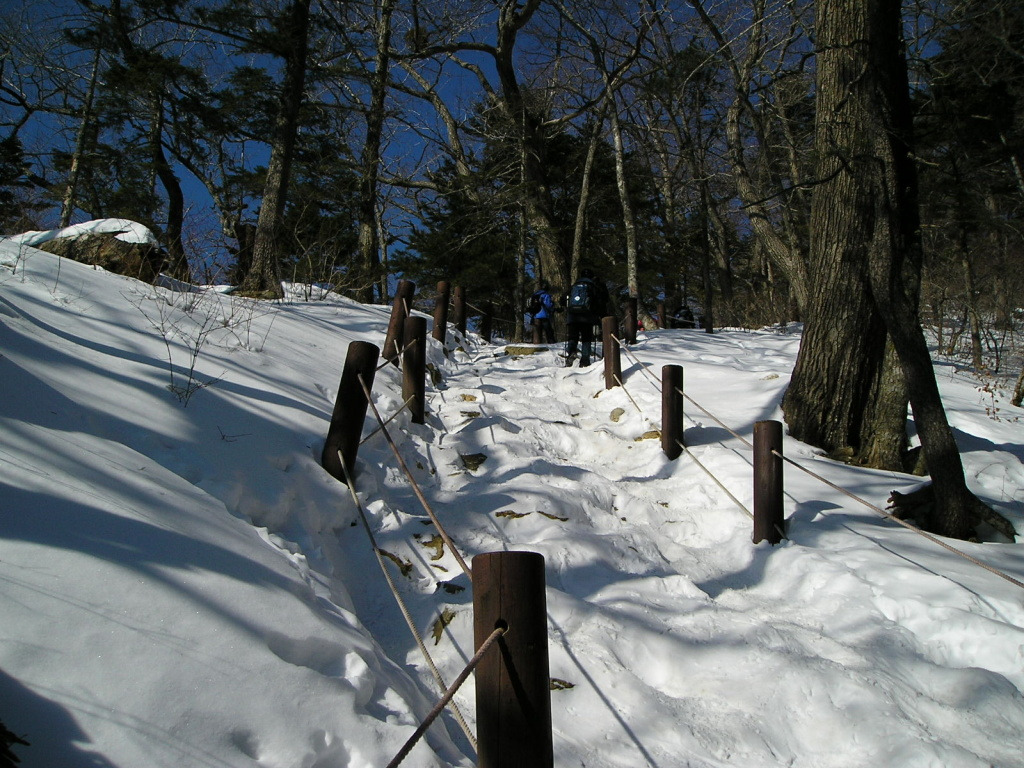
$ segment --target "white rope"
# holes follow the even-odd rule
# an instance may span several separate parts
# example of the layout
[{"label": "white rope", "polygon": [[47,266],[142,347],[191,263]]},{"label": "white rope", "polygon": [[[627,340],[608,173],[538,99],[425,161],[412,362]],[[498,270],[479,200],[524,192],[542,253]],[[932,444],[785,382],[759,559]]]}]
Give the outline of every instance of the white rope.
[{"label": "white rope", "polygon": [[[944,549],[1019,587],[1024,588],[1023,582],[988,564],[950,545],[939,538],[901,519],[861,497],[817,474],[790,458],[773,450],[775,455],[839,492],[844,494],[883,516],[920,535]],[[752,449],[752,443],[727,425],[682,390],[677,388],[677,392],[730,434]],[[677,441],[690,457],[752,518],[753,516],[718,480],[707,468],[703,466],[682,442]],[[626,347],[622,346],[639,365],[640,369],[652,377],[645,364],[638,360]]]},{"label": "white rope", "polygon": [[367,401],[381,427],[381,430],[401,468],[409,480],[415,494],[451,552],[468,578],[472,583],[472,574],[471,569],[446,531],[429,504],[387,429],[384,425],[378,410],[373,402],[370,390],[361,374],[358,377]]},{"label": "white rope", "polygon": [[[339,451],[339,459],[345,475],[346,483],[358,512],[363,526],[368,536],[379,566],[407,624],[431,672],[441,691],[445,691],[447,687],[427,648],[397,587],[384,561],[384,557],[377,543],[361,502],[356,493],[353,479]],[[477,743],[457,704],[452,703],[452,712],[467,738],[476,751]]]}]

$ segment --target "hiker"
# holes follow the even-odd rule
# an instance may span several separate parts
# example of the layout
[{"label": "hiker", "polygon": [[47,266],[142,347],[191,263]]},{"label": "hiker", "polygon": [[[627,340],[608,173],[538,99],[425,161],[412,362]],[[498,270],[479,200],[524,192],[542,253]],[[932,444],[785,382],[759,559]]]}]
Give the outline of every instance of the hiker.
[{"label": "hiker", "polygon": [[555,303],[551,295],[548,281],[542,280],[539,285],[539,289],[533,294],[530,301],[529,312],[532,316],[532,323],[537,329],[537,337],[541,343],[553,344],[555,340],[555,335],[553,323],[553,316],[556,311]]},{"label": "hiker", "polygon": [[575,359],[578,346],[582,345],[580,367],[590,366],[591,361],[591,352],[594,336],[594,326],[599,323],[607,308],[608,298],[607,288],[595,278],[594,273],[588,269],[583,269],[579,280],[571,287],[568,295],[566,309],[568,341],[566,367],[571,367]]},{"label": "hiker", "polygon": [[679,328],[695,328],[696,324],[693,312],[687,304],[683,304],[677,311],[674,317],[674,327]]}]

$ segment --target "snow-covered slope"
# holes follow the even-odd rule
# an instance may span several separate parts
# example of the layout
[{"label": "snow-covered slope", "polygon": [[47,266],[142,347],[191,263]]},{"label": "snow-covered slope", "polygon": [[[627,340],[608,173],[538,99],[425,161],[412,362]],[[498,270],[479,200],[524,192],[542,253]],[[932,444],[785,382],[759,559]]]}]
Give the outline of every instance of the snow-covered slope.
[{"label": "snow-covered slope", "polygon": [[[15,750],[25,766],[237,766],[338,768],[386,765],[437,699],[436,686],[381,576],[351,496],[318,466],[346,348],[352,339],[382,343],[389,310],[338,299],[268,305],[217,294],[175,294],[6,241],[0,255],[0,720],[32,744]],[[424,493],[464,556],[509,549],[538,551],[546,557],[551,665],[555,757],[557,766],[1024,766],[1024,590],[918,537],[800,471],[786,469],[788,542],[752,546],[750,518],[688,455],[669,463],[650,434],[661,416],[656,378],[665,362],[684,365],[687,393],[731,428],[749,437],[755,421],[776,417],[800,338],[783,332],[649,332],[623,361],[627,389],[604,390],[600,368],[565,369],[554,350],[515,359],[470,337],[447,357],[432,339],[428,358],[443,380],[428,390],[428,423],[414,426],[403,413],[388,428]],[[409,568],[391,570],[443,676],[451,681],[472,654],[471,584],[436,535],[385,440],[377,435],[360,448],[357,489],[380,546]],[[989,394],[950,367],[937,369],[973,489],[1023,528],[1024,442],[1016,408],[986,415]],[[748,449],[708,416],[688,405],[686,440],[694,456],[746,507],[751,503],[751,458]],[[877,505],[918,479],[837,465],[790,440],[787,454]],[[448,714],[405,761],[410,766],[472,766],[475,753]],[[959,549],[1023,580],[1024,554],[1019,543],[956,544]],[[375,376],[374,403],[387,416],[401,404],[400,373],[387,365]],[[475,703],[471,682],[455,698],[471,725]],[[487,456],[473,471],[460,456]]]}]

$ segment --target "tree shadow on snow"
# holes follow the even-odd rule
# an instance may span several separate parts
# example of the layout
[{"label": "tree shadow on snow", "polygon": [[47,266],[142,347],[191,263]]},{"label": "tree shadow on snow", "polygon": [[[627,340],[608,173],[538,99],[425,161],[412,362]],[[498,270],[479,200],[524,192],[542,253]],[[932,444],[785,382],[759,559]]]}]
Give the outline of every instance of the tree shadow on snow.
[{"label": "tree shadow on snow", "polygon": [[28,746],[16,745],[13,750],[24,766],[51,766],[63,768],[117,768],[102,755],[88,749],[88,738],[69,710],[26,686],[0,669],[0,699],[4,706],[3,716],[5,725],[11,732],[29,742]]}]

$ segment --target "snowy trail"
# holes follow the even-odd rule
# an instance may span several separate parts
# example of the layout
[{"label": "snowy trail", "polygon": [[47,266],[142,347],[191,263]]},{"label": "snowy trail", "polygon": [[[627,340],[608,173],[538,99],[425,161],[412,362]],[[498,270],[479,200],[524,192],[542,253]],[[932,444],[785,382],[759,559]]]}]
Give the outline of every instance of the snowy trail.
[{"label": "snowy trail", "polygon": [[[750,520],[692,461],[664,459],[651,414],[660,416],[660,393],[632,366],[626,389],[605,390],[601,366],[566,370],[553,352],[515,358],[484,352],[448,368],[443,385],[429,400],[429,428],[407,427],[405,448],[428,453],[415,436],[429,432],[430,484],[455,541],[472,553],[522,548],[542,553],[547,561],[552,676],[573,686],[552,692],[557,764],[590,766],[767,765],[849,766],[877,760],[885,764],[1008,765],[1019,756],[1009,745],[1024,713],[1019,697],[1010,713],[986,702],[985,683],[1005,684],[978,670],[978,735],[950,744],[931,725],[937,714],[962,705],[961,673],[945,669],[950,659],[929,646],[928,627],[935,615],[900,592],[899,554],[886,574],[858,567],[877,563],[877,545],[866,531],[882,523],[858,509],[810,537],[803,527],[812,525],[809,511],[794,519],[795,539],[775,548],[750,545]],[[690,419],[695,454],[750,508],[750,452],[697,414]],[[448,606],[457,610],[437,650],[452,677],[473,650],[467,597]],[[949,651],[966,665],[972,655],[994,656],[1001,673],[1013,675],[1023,646],[992,647],[980,640]],[[964,640],[990,620],[1024,624],[1020,603],[993,619],[968,608],[948,610],[947,618],[963,622]],[[773,388],[763,398],[742,400],[740,418],[772,412]],[[434,575],[464,583],[449,555],[429,563]],[[837,745],[832,734],[851,716],[865,735]],[[836,509],[836,500],[821,501],[821,487],[796,509]],[[778,365],[769,351],[751,373],[764,380]],[[402,480],[385,471],[379,486],[401,493]],[[466,469],[461,456],[485,456],[478,468]],[[871,621],[850,606],[875,605]],[[827,539],[843,558],[817,550]],[[468,690],[458,699],[470,713],[474,702]],[[708,357],[705,343],[694,347],[702,361]],[[878,753],[878,741],[893,744],[890,752]],[[793,490],[806,494],[808,484],[801,478]],[[419,574],[421,596],[431,581]],[[879,489],[894,478],[880,472]],[[693,376],[695,389],[712,384]],[[716,361],[729,360],[719,347]]]}]

